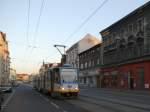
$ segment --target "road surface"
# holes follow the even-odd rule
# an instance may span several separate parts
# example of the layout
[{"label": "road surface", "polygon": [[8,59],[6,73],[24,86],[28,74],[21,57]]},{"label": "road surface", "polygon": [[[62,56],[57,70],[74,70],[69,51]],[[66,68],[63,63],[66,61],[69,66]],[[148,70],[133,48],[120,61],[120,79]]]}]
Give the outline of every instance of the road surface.
[{"label": "road surface", "polygon": [[3,111],[1,112],[150,112],[150,94],[148,93],[145,94],[141,93],[131,92],[111,91],[101,89],[93,88],[82,88],[78,99],[67,99],[61,100],[63,99],[53,99],[49,96],[48,95],[44,95],[36,91],[30,86],[26,84],[22,84],[13,91],[9,96],[3,105]]},{"label": "road surface", "polygon": [[16,88],[7,99],[3,105],[3,109],[2,112],[85,112],[86,110],[77,107],[73,105],[66,102],[63,101],[65,100],[51,99],[51,98],[44,95],[34,90],[33,89],[33,88],[25,84],[23,84]]}]

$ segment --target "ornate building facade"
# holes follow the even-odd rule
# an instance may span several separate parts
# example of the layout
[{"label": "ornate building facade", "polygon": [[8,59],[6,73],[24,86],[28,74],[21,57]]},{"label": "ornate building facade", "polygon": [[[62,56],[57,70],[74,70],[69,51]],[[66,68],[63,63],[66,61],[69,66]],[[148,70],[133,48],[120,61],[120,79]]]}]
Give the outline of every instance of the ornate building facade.
[{"label": "ornate building facade", "polygon": [[103,56],[101,72],[103,73],[103,80],[102,87],[115,88],[139,89],[149,89],[150,87],[150,12],[150,2],[148,2],[148,3],[142,6],[131,13],[112,25],[100,32],[102,36],[103,43],[102,48]]},{"label": "ornate building facade", "polygon": [[10,67],[10,60],[8,47],[8,43],[6,39],[6,34],[2,32],[0,32],[0,85],[7,85],[9,81]]}]

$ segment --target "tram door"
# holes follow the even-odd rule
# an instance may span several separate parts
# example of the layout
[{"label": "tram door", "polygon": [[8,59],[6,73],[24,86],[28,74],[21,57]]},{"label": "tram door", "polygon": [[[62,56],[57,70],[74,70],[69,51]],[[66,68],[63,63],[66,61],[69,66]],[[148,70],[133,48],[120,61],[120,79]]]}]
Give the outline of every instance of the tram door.
[{"label": "tram door", "polygon": [[45,89],[46,85],[45,87],[46,83],[46,76],[44,74],[43,79],[43,89]]},{"label": "tram door", "polygon": [[54,75],[53,71],[50,71],[51,77],[51,92],[55,91],[54,90]]}]

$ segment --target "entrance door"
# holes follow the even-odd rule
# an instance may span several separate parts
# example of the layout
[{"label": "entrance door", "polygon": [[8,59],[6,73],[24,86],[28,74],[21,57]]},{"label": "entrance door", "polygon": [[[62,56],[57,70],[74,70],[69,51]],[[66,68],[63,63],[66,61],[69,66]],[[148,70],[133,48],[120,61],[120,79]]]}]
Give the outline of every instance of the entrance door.
[{"label": "entrance door", "polygon": [[131,77],[130,80],[130,89],[134,89],[134,78]]},{"label": "entrance door", "polygon": [[95,77],[97,78],[97,86],[99,89],[100,85],[100,80],[101,82],[100,77],[100,76]]},{"label": "entrance door", "polygon": [[139,87],[142,89],[144,89],[144,68],[139,68],[138,70],[139,82],[138,80],[139,84]]},{"label": "entrance door", "polygon": [[128,85],[129,89],[134,89],[134,79],[131,73],[131,71],[129,71],[128,74]]}]

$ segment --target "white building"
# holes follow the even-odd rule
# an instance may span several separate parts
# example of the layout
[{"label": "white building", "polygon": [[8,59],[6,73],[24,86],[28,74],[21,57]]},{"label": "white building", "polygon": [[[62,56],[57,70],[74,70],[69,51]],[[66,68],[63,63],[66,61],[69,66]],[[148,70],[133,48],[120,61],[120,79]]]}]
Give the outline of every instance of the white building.
[{"label": "white building", "polygon": [[9,81],[10,67],[10,60],[8,48],[8,43],[6,39],[6,34],[2,32],[0,32],[0,85],[7,85]]},{"label": "white building", "polygon": [[83,38],[70,47],[66,52],[66,63],[71,64],[72,64],[73,67],[79,68],[79,58],[78,54],[96,45],[100,43],[100,39],[99,39],[94,36],[90,34],[86,34]]}]

